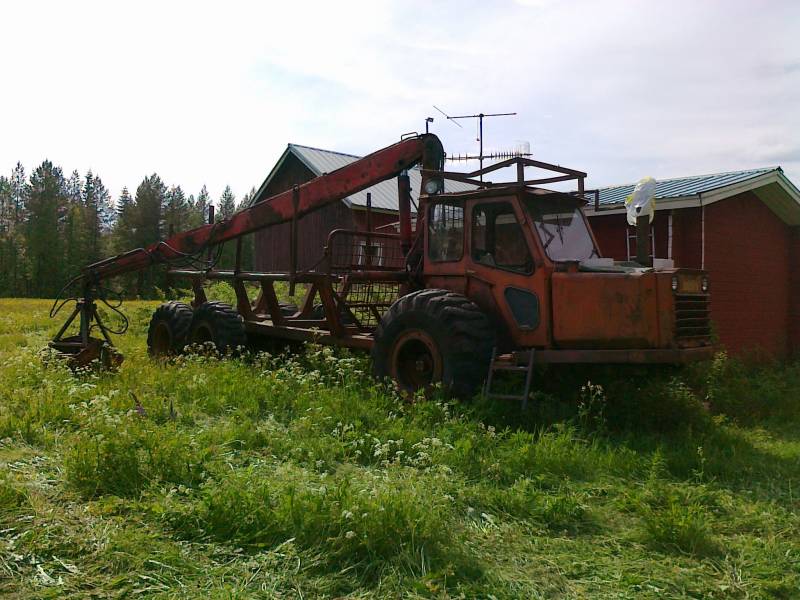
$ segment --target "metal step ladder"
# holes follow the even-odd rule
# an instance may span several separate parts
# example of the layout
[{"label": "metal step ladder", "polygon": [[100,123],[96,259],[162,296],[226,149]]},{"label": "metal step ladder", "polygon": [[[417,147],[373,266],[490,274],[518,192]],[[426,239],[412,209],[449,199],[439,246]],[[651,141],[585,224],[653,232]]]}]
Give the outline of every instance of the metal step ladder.
[{"label": "metal step ladder", "polygon": [[[637,242],[636,228],[634,227],[626,226],[626,240],[627,260],[630,261],[635,260],[636,256],[636,252],[631,253],[632,241],[634,246]],[[653,227],[651,225],[649,233],[650,255],[651,259],[656,256],[655,251],[655,232]]]},{"label": "metal step ladder", "polygon": [[[528,399],[530,391],[532,380],[535,357],[535,350],[530,348],[529,356],[527,364],[521,364],[517,362],[515,354],[505,355],[498,355],[496,346],[492,351],[492,356],[486,381],[484,387],[484,396],[488,398],[507,400],[520,400],[522,409],[527,408]],[[499,371],[514,372],[525,373],[525,378],[524,391],[523,395],[504,394],[494,393],[491,390],[494,374]]]}]

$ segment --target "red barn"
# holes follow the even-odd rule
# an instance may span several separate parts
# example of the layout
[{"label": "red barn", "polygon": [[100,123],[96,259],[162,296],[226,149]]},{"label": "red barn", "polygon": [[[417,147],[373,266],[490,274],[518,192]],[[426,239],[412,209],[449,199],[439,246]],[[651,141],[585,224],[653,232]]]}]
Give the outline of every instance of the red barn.
[{"label": "red barn", "polygon": [[[336,229],[367,231],[367,193],[371,194],[372,230],[396,232],[392,225],[398,221],[398,193],[396,180],[390,179],[348,197],[343,200],[311,213],[298,221],[298,270],[312,269],[322,257],[322,250],[330,232]],[[359,156],[294,144],[290,143],[254,196],[253,203],[258,202],[322,175],[333,171],[357,160]],[[255,269],[263,271],[287,271],[290,267],[289,247],[290,243],[290,223],[284,223],[255,233]],[[409,173],[412,201],[417,204],[421,183],[421,175],[418,169],[410,169]],[[469,185],[448,181],[447,189],[451,191],[471,189]]]},{"label": "red barn", "polygon": [[[676,267],[700,268],[709,271],[712,319],[721,343],[733,353],[762,352],[773,357],[785,357],[791,352],[800,352],[800,192],[779,167],[664,180],[658,181],[655,218],[651,227],[650,256],[673,260]],[[635,185],[601,188],[597,204],[587,207],[587,213],[603,255],[619,260],[630,259],[636,255],[635,228],[627,226],[624,203]]]}]

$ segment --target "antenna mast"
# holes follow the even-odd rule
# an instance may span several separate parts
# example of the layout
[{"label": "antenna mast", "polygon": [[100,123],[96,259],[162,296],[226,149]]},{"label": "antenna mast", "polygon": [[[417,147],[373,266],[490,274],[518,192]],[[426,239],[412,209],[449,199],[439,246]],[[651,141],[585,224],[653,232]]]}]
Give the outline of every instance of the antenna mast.
[{"label": "antenna mast", "polygon": [[[483,119],[487,117],[513,116],[517,114],[516,112],[502,113],[481,113],[469,115],[450,116],[434,105],[434,108],[455,124],[461,127],[457,120],[462,119],[478,119],[479,124],[478,128],[479,155],[478,156],[481,171],[483,168],[483,162],[485,157],[483,153]],[[482,174],[480,179],[482,182]]]}]

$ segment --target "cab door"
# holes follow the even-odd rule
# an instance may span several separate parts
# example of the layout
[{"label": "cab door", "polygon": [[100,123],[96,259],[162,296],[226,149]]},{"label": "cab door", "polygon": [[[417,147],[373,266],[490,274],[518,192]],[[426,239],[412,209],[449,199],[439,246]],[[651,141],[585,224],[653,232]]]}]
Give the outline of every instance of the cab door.
[{"label": "cab door", "polygon": [[424,247],[425,255],[425,275],[426,287],[447,289],[467,296],[467,282],[465,278],[467,263],[465,224],[465,201],[457,198],[443,198],[431,202],[427,208],[425,224],[427,230]]},{"label": "cab door", "polygon": [[543,347],[549,345],[550,329],[550,306],[547,274],[541,251],[535,241],[526,216],[515,195],[473,200],[466,204],[465,293],[495,319],[498,329],[501,350],[516,347]]}]

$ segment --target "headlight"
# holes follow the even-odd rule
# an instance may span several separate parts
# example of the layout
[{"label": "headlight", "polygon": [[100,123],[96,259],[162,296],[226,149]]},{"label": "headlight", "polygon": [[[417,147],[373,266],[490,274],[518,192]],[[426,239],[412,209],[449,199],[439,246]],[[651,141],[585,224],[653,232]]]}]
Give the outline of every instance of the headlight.
[{"label": "headlight", "polygon": [[430,195],[434,195],[440,193],[442,186],[442,181],[436,178],[431,178],[426,181],[424,187],[426,194]]},{"label": "headlight", "polygon": [[678,290],[678,279],[677,275],[673,275],[671,281],[671,288],[674,293]]},{"label": "headlight", "polygon": [[703,293],[707,292],[709,288],[709,281],[708,277],[704,276],[701,281],[701,289]]}]

